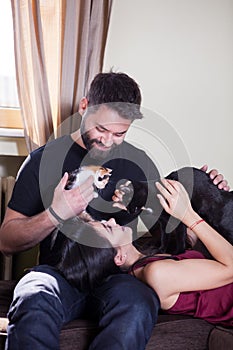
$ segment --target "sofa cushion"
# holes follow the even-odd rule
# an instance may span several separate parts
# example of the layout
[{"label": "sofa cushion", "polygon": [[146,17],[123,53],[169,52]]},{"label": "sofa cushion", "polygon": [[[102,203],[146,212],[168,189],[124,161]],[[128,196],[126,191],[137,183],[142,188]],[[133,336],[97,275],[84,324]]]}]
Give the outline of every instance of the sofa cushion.
[{"label": "sofa cushion", "polygon": [[[205,321],[198,319],[194,319],[187,316],[185,317],[178,315],[172,315],[172,317],[167,315],[159,315],[158,322],[154,328],[152,335],[145,350],[187,350],[206,350],[208,347],[208,342],[209,334],[213,326]],[[89,321],[81,320],[75,320],[63,327],[60,337],[60,350],[87,350],[92,340],[98,332],[99,330],[97,326]]]},{"label": "sofa cushion", "polygon": [[228,350],[233,349],[233,329],[224,328],[222,327],[216,326],[211,332],[209,339],[209,350]]},{"label": "sofa cushion", "polygon": [[70,322],[62,328],[60,335],[60,350],[72,350],[76,349],[79,350],[83,350],[88,349],[88,347],[91,342],[97,334],[99,330],[98,326],[94,323],[88,320],[83,320],[80,319]]},{"label": "sofa cushion", "polygon": [[203,320],[191,318],[183,319],[182,318],[174,320],[168,319],[166,322],[164,318],[162,323],[160,317],[159,321],[154,328],[152,335],[145,350],[171,350],[204,350],[208,349],[208,343],[209,333],[214,326]]},{"label": "sofa cushion", "polygon": [[15,287],[16,283],[15,281],[9,281],[1,280],[0,283],[0,317],[6,317],[7,312],[9,308],[10,304],[12,300],[14,287]]}]

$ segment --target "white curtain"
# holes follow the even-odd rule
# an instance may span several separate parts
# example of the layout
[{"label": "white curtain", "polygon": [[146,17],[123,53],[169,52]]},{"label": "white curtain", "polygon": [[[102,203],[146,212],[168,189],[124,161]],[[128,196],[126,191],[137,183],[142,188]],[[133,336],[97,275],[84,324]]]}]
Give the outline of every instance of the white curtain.
[{"label": "white curtain", "polygon": [[44,144],[52,134],[56,133],[57,127],[69,116],[78,111],[79,100],[84,96],[91,81],[96,74],[102,70],[104,52],[112,4],[112,0],[11,0],[13,17],[15,52],[16,69],[18,94],[25,130],[28,150],[30,151]]}]

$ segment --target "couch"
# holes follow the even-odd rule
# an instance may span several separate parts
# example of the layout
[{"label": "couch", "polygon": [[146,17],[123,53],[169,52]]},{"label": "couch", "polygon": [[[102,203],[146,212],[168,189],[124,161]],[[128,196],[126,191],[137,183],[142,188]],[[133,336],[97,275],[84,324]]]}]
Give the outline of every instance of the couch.
[{"label": "couch", "polygon": [[[233,349],[233,330],[220,327],[214,326],[202,320],[191,318],[193,317],[170,315],[164,315],[161,313],[158,318],[158,322],[155,326],[148,344],[145,350],[203,350],[207,349],[212,350],[228,350]],[[99,331],[98,326],[90,321],[78,319],[69,323],[62,328],[60,336],[60,350],[86,350],[91,341]],[[0,280],[0,350],[3,350],[6,338],[7,312],[12,298],[14,287],[16,283],[14,280]],[[0,223],[1,221],[1,214],[4,215],[4,210],[11,195],[14,183],[14,177],[0,179]],[[13,277],[17,278],[21,277],[21,272],[12,275],[11,270],[11,259],[6,260],[0,253],[0,278],[9,279]],[[26,256],[25,263],[22,259],[17,260],[15,256],[16,263],[15,270],[18,265],[22,271],[29,266],[33,266],[36,262],[37,250],[33,250],[33,257]]]},{"label": "couch", "polygon": [[[158,322],[155,326],[148,344],[145,350],[203,350],[207,349],[212,350],[228,350],[233,349],[233,329],[227,329],[222,327],[214,326],[203,320],[197,319],[187,316],[169,315],[165,315],[161,313],[158,318]],[[91,341],[99,331],[98,326],[87,320],[77,319],[65,325],[62,329],[60,335],[60,350],[86,350]],[[7,312],[11,301],[14,288],[16,281],[2,281],[0,283],[0,350],[3,350],[6,338]]]}]

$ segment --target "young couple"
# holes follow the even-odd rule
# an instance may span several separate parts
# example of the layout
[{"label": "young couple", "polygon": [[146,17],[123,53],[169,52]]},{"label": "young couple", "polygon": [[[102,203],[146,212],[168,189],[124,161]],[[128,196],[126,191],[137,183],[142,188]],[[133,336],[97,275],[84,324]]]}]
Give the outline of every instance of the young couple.
[{"label": "young couple", "polygon": [[[114,274],[90,291],[81,291],[59,273],[55,267],[61,258],[63,243],[66,237],[63,233],[54,234],[59,227],[63,232],[67,220],[86,210],[95,217],[97,221],[107,220],[114,216],[118,224],[131,227],[136,232],[137,220],[135,216],[116,211],[112,213],[109,202],[114,194],[116,184],[122,179],[141,181],[159,179],[158,171],[146,153],[124,141],[125,136],[133,120],[143,118],[140,110],[141,94],[136,82],[125,73],[99,73],[92,82],[87,96],[80,101],[79,112],[82,117],[80,129],[71,135],[63,136],[34,151],[30,154],[20,170],[0,231],[0,250],[6,254],[12,254],[29,249],[40,243],[39,265],[24,275],[15,288],[13,300],[8,313],[9,322],[6,349],[13,350],[49,349],[54,350],[59,349],[59,334],[63,325],[76,318],[85,317],[94,318],[98,321],[101,331],[90,345],[90,349],[135,350],[144,350],[157,319],[160,300],[154,290],[129,274]],[[68,191],[64,189],[68,178],[67,172],[88,164],[100,164],[112,169],[111,180],[103,193],[103,197],[94,198],[93,177],[89,178],[78,187]],[[228,189],[226,181],[217,172],[212,171],[213,181],[221,187]],[[197,226],[198,230],[206,224],[202,223]],[[140,274],[140,269],[136,269],[135,274]],[[153,280],[146,283],[153,285]],[[166,264],[172,264],[170,259]],[[124,330],[127,323],[127,332]]]}]

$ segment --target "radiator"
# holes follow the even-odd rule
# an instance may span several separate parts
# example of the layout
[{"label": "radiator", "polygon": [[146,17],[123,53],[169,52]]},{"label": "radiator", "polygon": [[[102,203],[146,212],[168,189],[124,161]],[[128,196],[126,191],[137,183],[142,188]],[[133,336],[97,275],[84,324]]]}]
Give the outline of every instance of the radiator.
[{"label": "radiator", "polygon": [[[0,177],[0,223],[1,223],[4,217],[5,211],[8,203],[10,199],[15,182],[15,178],[13,176],[9,176],[7,177]],[[0,279],[5,280],[11,280],[12,278],[12,258],[10,255],[9,257],[5,256],[1,253],[0,254],[0,259],[1,263],[0,268]]]}]

